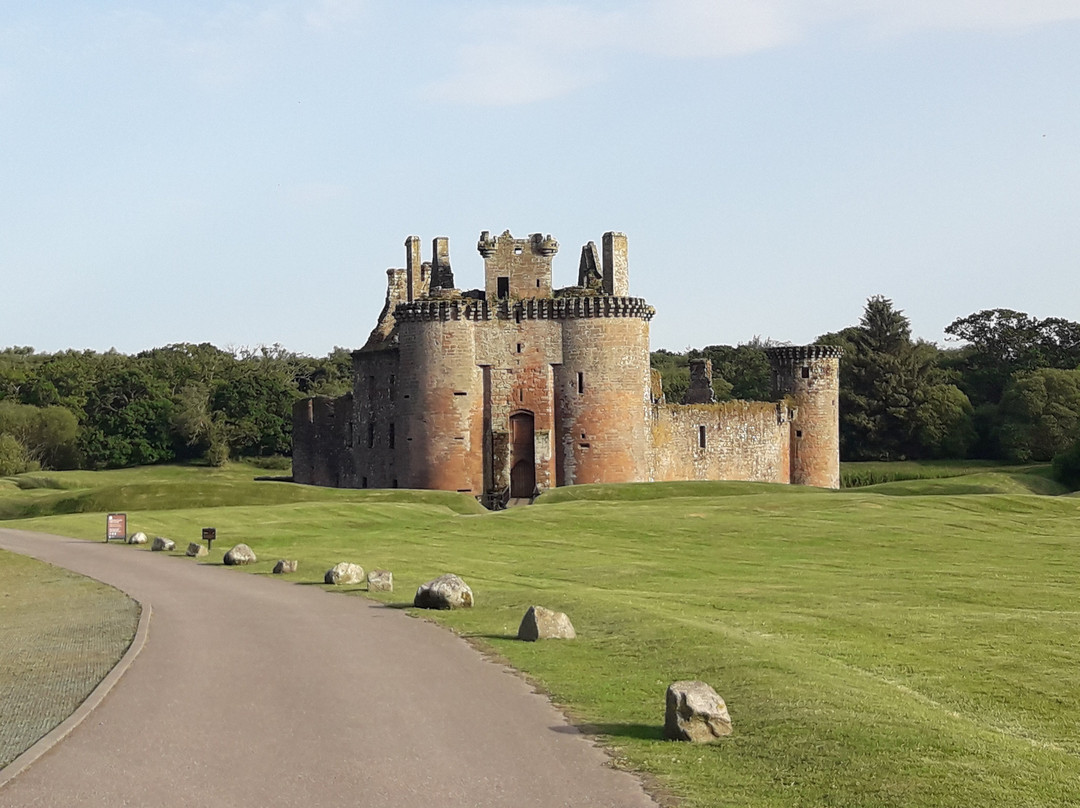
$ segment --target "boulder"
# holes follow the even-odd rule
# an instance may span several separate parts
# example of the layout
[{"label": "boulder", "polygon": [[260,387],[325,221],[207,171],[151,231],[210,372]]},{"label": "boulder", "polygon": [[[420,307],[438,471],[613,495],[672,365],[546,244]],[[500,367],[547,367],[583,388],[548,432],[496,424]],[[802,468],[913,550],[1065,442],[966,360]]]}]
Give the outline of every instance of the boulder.
[{"label": "boulder", "polygon": [[535,641],[539,639],[574,639],[576,635],[573,625],[565,613],[553,611],[541,606],[534,605],[530,607],[522,619],[517,636],[519,640],[530,641]]},{"label": "boulder", "polygon": [[275,565],[273,569],[273,574],[280,574],[295,573],[298,568],[298,561],[294,560],[280,559]]},{"label": "boulder", "polygon": [[175,549],[175,541],[157,535],[153,541],[151,548],[152,551],[171,551]]},{"label": "boulder", "polygon": [[365,580],[363,566],[349,562],[340,562],[325,573],[324,582],[328,584],[341,585],[359,584]]},{"label": "boulder", "polygon": [[136,533],[129,535],[126,540],[128,544],[143,544],[147,543],[148,539],[147,535],[142,532],[136,532]]},{"label": "boulder", "polygon": [[198,543],[193,542],[188,545],[186,552],[186,556],[191,557],[203,557],[208,555],[208,551],[206,547]]},{"label": "boulder", "polygon": [[244,543],[240,543],[231,548],[224,556],[224,563],[227,565],[245,565],[257,562],[257,557],[250,547]]},{"label": "boulder", "polygon": [[667,688],[664,734],[667,739],[701,743],[713,741],[732,733],[731,720],[724,701],[710,685],[700,681],[676,681]]},{"label": "boulder", "polygon": [[392,572],[385,570],[373,570],[367,575],[368,591],[378,591],[393,592],[393,577]]},{"label": "boulder", "polygon": [[419,608],[443,610],[461,608],[471,608],[474,604],[474,597],[471,589],[460,577],[454,574],[445,574],[422,585],[418,589],[414,599],[414,606]]}]

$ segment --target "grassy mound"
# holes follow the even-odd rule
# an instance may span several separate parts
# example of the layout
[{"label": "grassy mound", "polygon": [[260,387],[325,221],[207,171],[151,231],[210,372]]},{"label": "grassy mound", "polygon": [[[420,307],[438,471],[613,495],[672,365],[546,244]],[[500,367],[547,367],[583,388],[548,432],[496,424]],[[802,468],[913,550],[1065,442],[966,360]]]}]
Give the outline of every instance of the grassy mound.
[{"label": "grassy mound", "polygon": [[45,475],[38,473],[6,478],[10,485],[0,490],[0,520],[29,518],[62,514],[120,511],[142,511],[315,502],[349,501],[358,502],[417,502],[441,506],[457,513],[478,513],[484,510],[474,498],[453,492],[432,491],[335,489],[282,483],[268,480],[256,481],[257,468],[235,463],[226,470],[169,466],[99,472],[58,472]]}]

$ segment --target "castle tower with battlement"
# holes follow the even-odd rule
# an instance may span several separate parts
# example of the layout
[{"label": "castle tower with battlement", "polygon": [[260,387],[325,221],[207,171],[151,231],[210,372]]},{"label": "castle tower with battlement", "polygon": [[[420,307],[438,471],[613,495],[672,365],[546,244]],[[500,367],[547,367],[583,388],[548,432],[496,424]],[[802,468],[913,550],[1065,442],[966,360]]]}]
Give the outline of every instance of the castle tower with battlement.
[{"label": "castle tower with battlement", "polygon": [[497,508],[510,499],[528,499],[553,486],[589,483],[689,479],[745,479],[838,486],[838,457],[828,461],[829,446],[837,448],[837,424],[821,401],[829,377],[835,388],[836,362],[820,348],[787,349],[816,368],[811,385],[784,359],[773,360],[781,402],[712,402],[710,395],[671,405],[654,396],[649,363],[649,323],[655,312],[644,300],[629,296],[627,240],[623,233],[604,233],[601,251],[591,242],[583,249],[577,285],[556,290],[552,283],[552,263],[560,247],[554,238],[537,233],[523,239],[483,232],[476,245],[484,263],[484,289],[456,289],[446,238],[433,240],[431,261],[423,262],[419,237],[406,239],[406,268],[388,270],[386,304],[365,346],[353,354],[353,391],[343,398],[299,401],[294,410],[294,480],[303,483],[364,488],[422,488],[460,491]]}]

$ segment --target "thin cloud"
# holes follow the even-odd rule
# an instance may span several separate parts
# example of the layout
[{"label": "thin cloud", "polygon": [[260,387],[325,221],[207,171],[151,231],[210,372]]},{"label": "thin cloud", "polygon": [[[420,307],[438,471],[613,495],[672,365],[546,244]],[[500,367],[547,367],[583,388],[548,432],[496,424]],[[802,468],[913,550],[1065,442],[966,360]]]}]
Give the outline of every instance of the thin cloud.
[{"label": "thin cloud", "polygon": [[521,4],[497,3],[484,6],[462,21],[462,41],[449,75],[427,85],[426,95],[439,101],[485,105],[511,105],[555,98],[604,79],[618,57],[636,54],[668,59],[723,59],[783,47],[811,37],[817,30],[843,22],[870,39],[901,36],[925,30],[1020,30],[1041,25],[1080,20],[1080,3],[1075,0],[792,0],[641,0],[615,7],[594,2]]}]

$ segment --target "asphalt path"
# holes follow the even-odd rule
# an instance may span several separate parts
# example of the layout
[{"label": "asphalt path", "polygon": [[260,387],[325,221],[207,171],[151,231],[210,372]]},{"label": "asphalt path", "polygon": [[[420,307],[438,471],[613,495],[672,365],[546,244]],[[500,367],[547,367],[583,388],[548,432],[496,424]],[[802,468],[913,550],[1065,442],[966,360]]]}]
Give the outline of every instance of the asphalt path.
[{"label": "asphalt path", "polygon": [[115,586],[152,609],[146,643],[106,697],[69,735],[0,789],[0,808],[107,806],[233,808],[288,806],[315,808],[361,804],[387,808],[452,807],[656,806],[633,776],[608,767],[606,755],[567,723],[561,714],[510,670],[486,659],[449,631],[368,600],[129,547],[0,529],[0,547],[38,558]]}]

